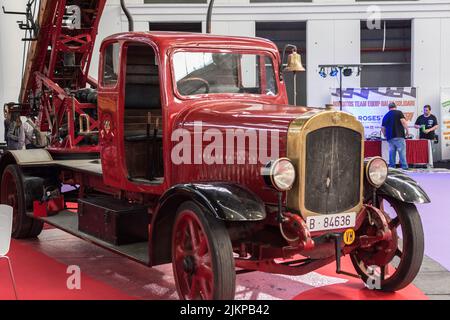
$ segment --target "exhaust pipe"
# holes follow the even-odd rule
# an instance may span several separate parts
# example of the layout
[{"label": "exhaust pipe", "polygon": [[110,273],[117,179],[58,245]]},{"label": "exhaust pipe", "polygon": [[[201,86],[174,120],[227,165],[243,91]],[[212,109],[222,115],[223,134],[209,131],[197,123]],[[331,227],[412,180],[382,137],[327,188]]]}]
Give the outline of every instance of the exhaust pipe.
[{"label": "exhaust pipe", "polygon": [[210,0],[210,1],[207,13],[206,26],[206,33],[210,34],[211,32],[211,22],[212,12],[214,4],[214,0]]},{"label": "exhaust pipe", "polygon": [[120,1],[121,7],[126,16],[128,20],[128,28],[130,32],[134,31],[134,22],[132,17],[123,0]]}]

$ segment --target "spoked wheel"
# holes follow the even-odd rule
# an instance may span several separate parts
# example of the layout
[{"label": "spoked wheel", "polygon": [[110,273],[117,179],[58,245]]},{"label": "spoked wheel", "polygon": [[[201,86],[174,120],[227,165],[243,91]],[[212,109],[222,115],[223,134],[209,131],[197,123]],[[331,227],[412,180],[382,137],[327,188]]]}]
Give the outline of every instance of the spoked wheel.
[{"label": "spoked wheel", "polygon": [[193,202],[185,202],[178,210],[174,226],[172,240],[172,257],[173,269],[177,290],[181,299],[192,300],[230,300],[235,298],[235,269],[232,248],[228,233],[222,221],[217,219]]},{"label": "spoked wheel", "polygon": [[3,172],[1,184],[0,199],[1,203],[13,207],[13,215],[12,238],[30,238],[38,236],[41,232],[43,227],[43,223],[26,215],[26,202],[23,181],[21,172],[17,165],[8,165]]},{"label": "spoked wheel", "polygon": [[[424,252],[424,235],[421,220],[418,212],[414,204],[404,203],[387,197],[381,200],[381,209],[385,214],[389,223],[389,227],[393,236],[391,241],[382,241],[367,249],[357,249],[351,255],[351,259],[355,269],[365,283],[371,277],[378,274],[380,278],[380,287],[374,289],[385,291],[397,291],[407,286],[413,281],[417,274],[422,263]],[[361,228],[365,228],[362,234],[373,235],[374,231],[367,220]]]}]

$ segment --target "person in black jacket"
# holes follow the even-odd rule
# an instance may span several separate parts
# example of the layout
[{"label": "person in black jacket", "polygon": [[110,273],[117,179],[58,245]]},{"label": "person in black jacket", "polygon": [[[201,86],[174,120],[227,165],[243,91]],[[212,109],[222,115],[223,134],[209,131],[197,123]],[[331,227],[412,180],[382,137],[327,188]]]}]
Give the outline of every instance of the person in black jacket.
[{"label": "person in black jacket", "polygon": [[416,120],[415,124],[415,128],[419,129],[420,133],[420,139],[424,139],[433,140],[435,139],[435,132],[438,127],[439,127],[437,119],[431,112],[431,106],[429,105],[425,105],[423,109],[423,115],[419,116]]},{"label": "person in black jacket", "polygon": [[395,168],[396,166],[396,157],[397,151],[399,154],[400,162],[402,169],[408,170],[408,164],[406,158],[406,142],[405,138],[408,133],[408,124],[402,111],[398,110],[396,104],[392,102],[389,105],[389,112],[383,117],[381,130],[383,134],[386,138],[388,142],[389,146],[389,166]]}]

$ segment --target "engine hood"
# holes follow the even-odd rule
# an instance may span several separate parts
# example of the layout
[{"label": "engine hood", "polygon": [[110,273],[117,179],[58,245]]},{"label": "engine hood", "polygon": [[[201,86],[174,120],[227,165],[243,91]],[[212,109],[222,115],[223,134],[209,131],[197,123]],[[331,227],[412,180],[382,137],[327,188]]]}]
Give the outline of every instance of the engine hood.
[{"label": "engine hood", "polygon": [[325,110],[322,109],[270,104],[254,103],[246,101],[210,101],[208,102],[202,102],[190,107],[180,114],[175,128],[183,128],[189,130],[193,130],[194,124],[200,122],[204,130],[210,128],[216,128],[220,130],[233,129],[277,130],[281,133],[287,133],[290,123],[297,118],[301,116],[310,117]]}]

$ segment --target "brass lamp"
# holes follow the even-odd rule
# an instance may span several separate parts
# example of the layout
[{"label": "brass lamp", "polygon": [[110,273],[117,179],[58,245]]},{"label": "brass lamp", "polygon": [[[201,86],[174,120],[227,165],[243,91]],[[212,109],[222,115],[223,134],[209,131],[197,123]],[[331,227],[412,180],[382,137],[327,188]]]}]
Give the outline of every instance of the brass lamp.
[{"label": "brass lamp", "polygon": [[297,53],[297,47],[294,45],[287,44],[284,49],[283,52],[283,62],[287,47],[291,47],[292,49],[292,53],[288,55],[288,60],[286,68],[283,69],[283,71],[288,72],[293,72],[294,78],[293,84],[294,96],[294,105],[298,104],[297,103],[297,86],[296,82],[297,72],[302,72],[306,71],[302,63],[301,55]]}]

